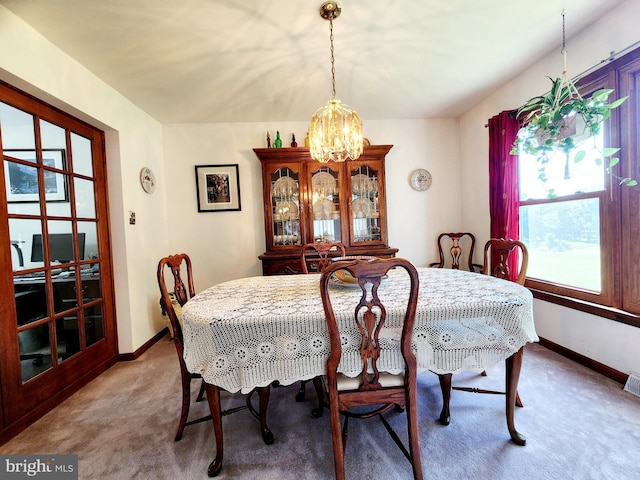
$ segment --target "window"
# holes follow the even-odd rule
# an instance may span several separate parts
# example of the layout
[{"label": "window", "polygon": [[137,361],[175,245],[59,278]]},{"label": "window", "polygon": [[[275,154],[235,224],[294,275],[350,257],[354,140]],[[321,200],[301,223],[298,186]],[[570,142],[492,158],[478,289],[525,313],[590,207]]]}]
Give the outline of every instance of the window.
[{"label": "window", "polygon": [[[615,89],[609,101],[628,95],[628,100],[614,112],[597,137],[584,137],[576,148],[587,152],[586,158],[576,164],[562,152],[555,152],[544,166],[545,183],[539,180],[540,171],[535,159],[523,154],[519,156],[520,239],[527,245],[530,254],[527,283],[537,297],[640,326],[640,246],[640,187],[620,186],[616,177],[629,177],[640,180],[638,143],[640,102],[640,48],[586,76],[580,83],[582,96],[586,96],[601,88]],[[620,163],[613,167],[613,176],[596,160],[603,145],[620,147]]]}]

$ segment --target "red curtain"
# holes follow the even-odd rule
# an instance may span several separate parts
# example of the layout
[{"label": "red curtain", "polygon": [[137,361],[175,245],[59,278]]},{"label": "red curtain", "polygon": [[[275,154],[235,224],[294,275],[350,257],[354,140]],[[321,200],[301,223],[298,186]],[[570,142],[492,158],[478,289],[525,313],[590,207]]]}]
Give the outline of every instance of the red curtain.
[{"label": "red curtain", "polygon": [[[490,191],[490,234],[492,238],[519,239],[519,202],[518,179],[518,156],[510,153],[520,127],[514,111],[504,111],[490,119],[488,123],[489,133],[489,169]],[[515,269],[510,267],[511,275],[515,277]],[[509,260],[516,262],[518,258],[513,258]]]}]

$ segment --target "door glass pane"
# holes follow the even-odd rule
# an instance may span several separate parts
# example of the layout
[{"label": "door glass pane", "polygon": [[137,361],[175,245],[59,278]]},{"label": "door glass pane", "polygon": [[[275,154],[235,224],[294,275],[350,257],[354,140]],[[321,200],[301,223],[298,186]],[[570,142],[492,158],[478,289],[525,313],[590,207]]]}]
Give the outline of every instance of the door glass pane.
[{"label": "door glass pane", "polygon": [[94,182],[92,181],[79,178],[74,178],[75,194],[76,216],[86,218],[95,218],[96,216],[94,192]]},{"label": "door glass pane", "polygon": [[[72,231],[72,221],[49,220],[48,223],[48,234],[49,256],[51,265],[65,264],[76,261],[74,241]],[[79,234],[80,246],[80,254],[83,254],[84,243]]]},{"label": "door glass pane", "polygon": [[88,139],[72,132],[71,137],[71,141],[73,156],[73,172],[76,174],[93,177],[93,173],[91,149],[91,141]]},{"label": "door glass pane", "polygon": [[39,197],[38,168],[34,165],[32,165],[4,160],[5,189],[5,193],[8,204],[8,209],[9,213],[38,215],[40,212]]},{"label": "door glass pane", "polygon": [[379,204],[378,175],[377,171],[367,166],[361,166],[351,172],[351,213],[353,225],[354,242],[381,241],[381,231],[379,221]]},{"label": "door glass pane", "polygon": [[41,141],[43,150],[53,149],[60,150],[66,150],[66,144],[65,131],[63,128],[41,119],[40,124]]},{"label": "door glass pane", "polygon": [[3,149],[8,150],[23,149],[35,150],[35,137],[33,116],[21,110],[15,108],[5,103],[0,102],[0,129],[2,132],[2,141]]},{"label": "door glass pane", "polygon": [[80,343],[79,324],[77,315],[70,315],[56,319],[56,327],[57,347],[58,357],[59,361],[63,361],[67,358],[80,351]]},{"label": "door glass pane", "polygon": [[32,256],[37,259],[42,257],[42,250],[36,250],[34,256],[33,247],[33,234],[41,235],[41,221],[36,219],[10,218],[9,223],[10,238],[12,247],[12,263],[14,271],[26,268],[35,268],[44,266],[42,260],[33,263]]},{"label": "door glass pane", "polygon": [[[78,222],[77,226],[79,235],[84,237],[84,246],[80,245],[81,247],[80,252],[84,254],[80,260],[94,259],[98,257],[99,249],[98,251],[97,230],[97,223],[93,222]],[[80,243],[82,243],[82,239],[80,239]],[[97,263],[96,265],[96,272],[97,270]]]},{"label": "door glass pane", "polygon": [[85,341],[87,347],[104,338],[102,314],[102,308],[100,304],[84,309],[85,335]]},{"label": "door glass pane", "polygon": [[14,293],[17,315],[17,325],[20,326],[28,324],[40,319],[44,318],[48,315],[47,306],[47,301],[45,285],[45,276],[35,277],[27,275],[14,276]]},{"label": "door glass pane", "polygon": [[101,290],[99,266],[98,262],[90,265],[87,269],[83,268],[81,277],[82,287],[82,297],[83,303],[89,303],[101,297]]},{"label": "door glass pane", "polygon": [[43,324],[25,331],[19,332],[20,361],[22,374],[22,381],[24,382],[48,369],[52,367],[49,328],[48,324]]},{"label": "door glass pane", "polygon": [[71,206],[69,200],[69,175],[45,170],[45,181],[47,205],[47,215],[54,216],[71,217]]},{"label": "door glass pane", "polygon": [[340,214],[340,205],[338,181],[338,172],[334,171],[328,167],[321,167],[319,171],[315,172],[312,176],[312,193],[313,219],[313,234],[314,242],[341,242]]},{"label": "door glass pane", "polygon": [[600,225],[599,217],[599,200],[598,198],[524,206],[520,206],[520,238],[527,246],[529,254],[527,277],[550,281],[564,285],[588,289],[597,292],[601,291]]},{"label": "door glass pane", "polygon": [[54,301],[54,309],[55,313],[58,313],[72,309],[78,306],[78,298],[76,286],[76,278],[74,269],[70,269],[54,274],[52,277],[52,282]]},{"label": "door glass pane", "polygon": [[280,168],[271,175],[271,192],[273,227],[273,245],[301,245],[300,229],[299,194],[299,175],[288,168]]}]

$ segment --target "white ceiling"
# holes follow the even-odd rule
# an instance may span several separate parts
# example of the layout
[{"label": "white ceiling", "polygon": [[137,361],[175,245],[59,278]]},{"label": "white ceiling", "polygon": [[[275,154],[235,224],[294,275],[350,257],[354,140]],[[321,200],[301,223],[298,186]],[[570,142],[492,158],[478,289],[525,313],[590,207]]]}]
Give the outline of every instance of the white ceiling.
[{"label": "white ceiling", "polygon": [[[329,23],[318,15],[321,0],[0,0],[2,4],[64,51],[162,123],[304,121],[331,97],[329,42]],[[404,119],[456,117],[540,58],[557,49],[561,68],[562,11],[566,10],[567,40],[624,0],[342,0],[343,13],[334,23],[337,98],[355,108],[363,119]]]}]

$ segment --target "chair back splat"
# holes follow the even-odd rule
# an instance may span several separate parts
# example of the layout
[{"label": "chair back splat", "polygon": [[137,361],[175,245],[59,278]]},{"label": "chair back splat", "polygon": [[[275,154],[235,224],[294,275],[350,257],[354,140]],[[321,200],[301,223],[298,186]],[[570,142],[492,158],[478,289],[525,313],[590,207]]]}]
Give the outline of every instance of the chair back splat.
[{"label": "chair back splat", "polygon": [[331,261],[332,257],[338,256],[343,257],[346,255],[346,250],[344,245],[339,242],[319,242],[317,243],[309,243],[302,246],[301,253],[301,263],[302,273],[306,274],[311,273],[320,273]]},{"label": "chair back splat", "polygon": [[[325,382],[328,393],[336,480],[344,479],[345,450],[349,418],[368,418],[377,415],[389,433],[404,454],[411,463],[415,479],[423,479],[417,420],[417,362],[411,346],[418,297],[419,279],[415,267],[407,260],[399,258],[338,261],[331,263],[323,270],[320,282],[320,291],[325,313],[330,341],[330,351]],[[341,341],[343,337],[354,338],[358,345],[362,368],[354,379],[337,372],[344,352]],[[386,284],[395,281],[408,282],[410,287],[408,297],[402,300],[404,318],[388,318],[384,303],[392,301],[389,292],[382,294]],[[393,408],[406,411],[409,449],[408,450],[382,414]],[[390,344],[399,345],[404,373],[397,375],[378,370],[378,366],[382,353],[392,355],[394,351],[385,350]],[[332,292],[343,287],[333,285],[332,277],[339,270],[346,270],[357,283],[358,288],[350,288],[349,302],[342,294],[339,302],[334,305]],[[388,338],[391,331],[401,331],[399,339],[391,333],[392,339]],[[395,311],[400,299],[393,298]],[[340,416],[344,417],[344,427],[340,423]],[[388,276],[391,269],[398,271]]]},{"label": "chair back splat", "polygon": [[493,238],[485,244],[484,251],[484,258],[483,273],[499,278],[514,281],[524,286],[528,264],[528,252],[526,247],[521,241]]},{"label": "chair back splat", "polygon": [[439,262],[431,263],[429,267],[457,269],[480,272],[483,265],[473,264],[473,258],[475,243],[475,239],[474,235],[468,232],[447,232],[439,234],[437,242],[439,257]]}]

